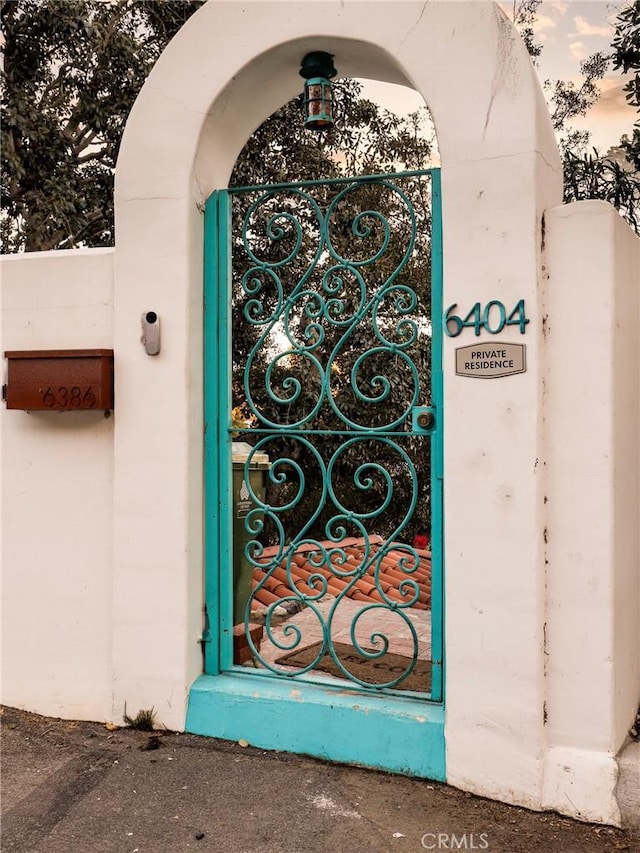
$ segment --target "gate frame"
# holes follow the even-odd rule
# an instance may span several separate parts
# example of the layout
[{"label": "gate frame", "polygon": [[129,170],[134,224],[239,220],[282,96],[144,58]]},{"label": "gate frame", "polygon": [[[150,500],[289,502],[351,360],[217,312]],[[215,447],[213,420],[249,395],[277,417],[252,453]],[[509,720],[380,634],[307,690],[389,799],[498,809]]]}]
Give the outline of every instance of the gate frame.
[{"label": "gate frame", "polygon": [[[440,169],[427,169],[404,172],[269,185],[267,189],[354,182],[429,175],[431,183],[432,238],[430,248],[431,270],[431,390],[438,421],[431,440],[432,566],[431,592],[432,648],[439,657],[440,666],[432,664],[432,692],[438,699],[422,699],[369,692],[351,685],[256,676],[252,671],[221,671],[221,655],[231,647],[231,628],[222,624],[222,603],[232,595],[232,585],[227,579],[234,563],[230,543],[232,498],[230,477],[223,474],[223,466],[230,463],[230,437],[224,412],[231,412],[231,384],[206,381],[206,364],[212,351],[217,375],[230,376],[231,359],[231,315],[230,292],[231,260],[231,195],[243,188],[213,191],[205,204],[204,277],[205,428],[204,435],[205,495],[205,628],[203,632],[204,672],[191,687],[185,729],[191,733],[233,740],[244,739],[261,748],[285,750],[442,781],[446,780],[444,724],[443,573],[443,443],[442,352],[442,215]],[[338,740],[331,734],[338,729],[342,735]]]}]

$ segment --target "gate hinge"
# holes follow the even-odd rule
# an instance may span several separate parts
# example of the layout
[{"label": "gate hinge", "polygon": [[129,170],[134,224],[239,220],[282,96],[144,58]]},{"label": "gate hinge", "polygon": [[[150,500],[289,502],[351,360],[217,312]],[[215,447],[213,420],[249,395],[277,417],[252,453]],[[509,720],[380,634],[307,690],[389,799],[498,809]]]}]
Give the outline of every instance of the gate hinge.
[{"label": "gate hinge", "polygon": [[210,623],[207,606],[205,605],[203,609],[204,617],[204,624],[203,629],[201,635],[198,639],[198,642],[202,645],[210,642],[211,638]]}]

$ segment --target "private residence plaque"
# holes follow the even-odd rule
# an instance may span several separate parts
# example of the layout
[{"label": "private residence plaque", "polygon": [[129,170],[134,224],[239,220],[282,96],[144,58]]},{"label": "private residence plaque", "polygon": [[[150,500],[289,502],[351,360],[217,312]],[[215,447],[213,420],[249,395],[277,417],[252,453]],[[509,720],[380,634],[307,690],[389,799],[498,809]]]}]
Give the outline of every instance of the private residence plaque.
[{"label": "private residence plaque", "polygon": [[492,340],[492,342],[456,348],[455,353],[455,371],[457,375],[483,379],[503,377],[526,372],[526,344],[506,343]]}]

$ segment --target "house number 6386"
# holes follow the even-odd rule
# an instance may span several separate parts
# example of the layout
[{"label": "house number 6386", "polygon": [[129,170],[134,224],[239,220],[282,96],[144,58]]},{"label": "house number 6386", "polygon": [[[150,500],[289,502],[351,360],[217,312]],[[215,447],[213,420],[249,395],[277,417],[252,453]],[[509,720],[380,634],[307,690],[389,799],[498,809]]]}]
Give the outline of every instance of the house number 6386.
[{"label": "house number 6386", "polygon": [[42,395],[42,401],[44,405],[50,408],[92,408],[96,406],[97,400],[91,386],[87,388],[76,386],[61,386],[57,387],[48,387]]},{"label": "house number 6386", "polygon": [[483,328],[491,334],[499,334],[506,326],[515,325],[519,326],[521,334],[525,334],[525,326],[530,322],[525,313],[525,299],[520,299],[508,316],[504,305],[501,301],[493,300],[489,302],[482,308],[481,303],[477,302],[463,319],[452,311],[457,308],[457,302],[450,306],[444,314],[444,332],[451,337],[456,337],[466,328],[473,328],[477,337]]}]

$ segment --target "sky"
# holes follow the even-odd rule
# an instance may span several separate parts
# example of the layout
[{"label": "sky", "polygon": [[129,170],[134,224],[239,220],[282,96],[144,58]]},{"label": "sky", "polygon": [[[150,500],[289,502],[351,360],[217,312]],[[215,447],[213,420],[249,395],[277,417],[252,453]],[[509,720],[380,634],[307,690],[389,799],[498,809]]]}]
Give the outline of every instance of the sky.
[{"label": "sky", "polygon": [[[542,81],[560,79],[580,82],[580,62],[598,50],[609,51],[613,30],[612,24],[617,10],[626,5],[625,0],[542,0],[535,28],[536,39],[543,47],[537,70]],[[599,84],[601,96],[585,117],[574,121],[573,127],[591,130],[591,143],[603,153],[618,143],[623,133],[630,133],[633,122],[638,119],[635,110],[626,104],[622,90],[623,81],[619,73],[611,70]],[[400,113],[410,112],[423,103],[422,98],[413,90],[387,84],[367,82],[364,94],[382,106]],[[513,9],[513,0],[499,3],[511,19]]]}]

